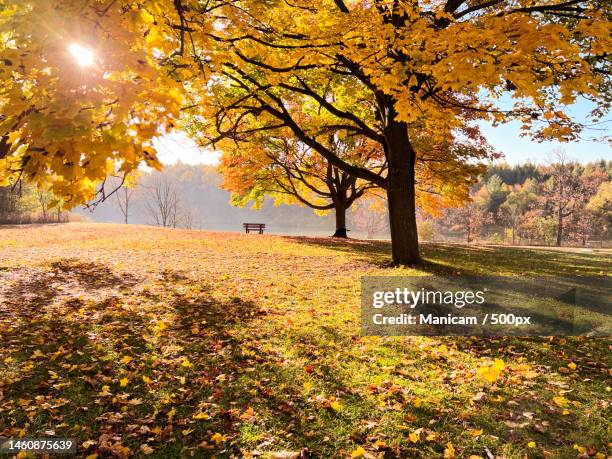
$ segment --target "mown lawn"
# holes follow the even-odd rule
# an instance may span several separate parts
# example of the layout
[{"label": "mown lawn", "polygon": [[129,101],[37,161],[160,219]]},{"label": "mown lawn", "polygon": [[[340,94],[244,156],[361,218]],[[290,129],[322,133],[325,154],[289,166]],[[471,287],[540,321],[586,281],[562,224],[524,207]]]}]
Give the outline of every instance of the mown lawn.
[{"label": "mown lawn", "polygon": [[[422,458],[449,457],[552,458],[605,457],[611,453],[610,378],[611,339],[569,338],[363,338],[359,336],[359,280],[362,275],[469,274],[555,274],[610,275],[610,252],[584,253],[430,245],[423,248],[426,264],[419,270],[387,267],[388,243],[202,232],[119,225],[69,224],[0,229],[0,437],[41,436],[72,437],[79,440],[79,456],[226,457],[337,457],[383,457]],[[500,358],[505,364],[495,382],[486,381],[478,371]]]}]

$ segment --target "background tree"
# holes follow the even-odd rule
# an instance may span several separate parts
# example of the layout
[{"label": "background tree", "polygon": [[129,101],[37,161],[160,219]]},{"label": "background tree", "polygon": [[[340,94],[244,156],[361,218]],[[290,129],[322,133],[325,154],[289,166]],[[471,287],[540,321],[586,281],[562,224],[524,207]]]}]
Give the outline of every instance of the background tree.
[{"label": "background tree", "polygon": [[593,213],[597,220],[597,221],[593,228],[600,228],[600,234],[602,236],[608,232],[612,224],[612,181],[608,180],[599,185],[596,193],[589,201],[586,208],[589,212]]},{"label": "background tree", "polygon": [[473,202],[465,206],[454,209],[448,209],[445,218],[452,230],[462,232],[465,236],[467,244],[471,243],[477,236],[481,235],[483,230],[487,224],[492,223],[493,219],[492,215],[483,207],[482,203],[477,203]]},{"label": "background tree", "polygon": [[179,198],[174,184],[166,177],[162,175],[155,175],[149,184],[143,186],[146,192],[145,204],[150,216],[157,226],[168,227],[177,227],[179,212]]},{"label": "background tree", "polygon": [[128,225],[128,220],[132,204],[133,206],[136,189],[136,174],[131,174],[131,175],[121,180],[121,183],[116,186],[115,199],[121,213],[124,219],[124,223]]},{"label": "background tree", "polygon": [[[220,169],[225,178],[223,187],[232,192],[232,202],[238,205],[245,205],[252,200],[259,207],[267,194],[273,196],[277,203],[295,203],[309,207],[318,212],[334,211],[336,224],[334,237],[347,238],[346,212],[354,202],[375,186],[351,176],[332,165],[324,158],[312,151],[312,149],[291,135],[284,135],[280,132],[276,135],[253,135],[249,141],[227,150],[221,158]],[[338,156],[362,163],[374,161],[377,155],[366,139],[340,139],[330,136],[329,142]]]},{"label": "background tree", "polygon": [[530,178],[522,185],[515,185],[514,190],[509,193],[500,207],[502,219],[506,221],[510,226],[511,230],[512,244],[516,244],[516,234],[523,222],[525,213],[531,208],[536,205],[538,199],[536,194],[535,184]]},{"label": "background tree", "polygon": [[42,221],[45,222],[49,221],[50,217],[51,202],[53,201],[53,197],[52,193],[48,190],[44,189],[38,189],[36,192],[37,200],[39,204],[42,215]]},{"label": "background tree", "polygon": [[419,236],[420,241],[432,241],[435,239],[437,232],[437,225],[435,220],[431,218],[420,218],[418,222]]},{"label": "background tree", "polygon": [[562,152],[556,152],[555,161],[548,169],[548,179],[542,190],[543,205],[548,208],[556,220],[556,245],[561,246],[566,229],[565,224],[568,217],[575,217],[585,207],[589,200],[596,192],[597,188],[606,178],[605,174],[589,175],[583,175],[581,166],[568,160],[567,156]]},{"label": "background tree", "polygon": [[34,214],[37,209],[36,195],[34,188],[21,181],[13,185],[5,187],[0,187],[0,223],[4,223],[8,224],[15,223],[28,223],[32,221]]},{"label": "background tree", "polygon": [[366,199],[358,201],[354,207],[351,217],[354,225],[356,229],[365,234],[368,239],[372,239],[377,236],[387,236],[389,231],[387,207],[385,202],[385,198],[377,194],[373,194]]},{"label": "background tree", "polygon": [[20,211],[19,192],[12,186],[0,187],[0,222],[5,223],[9,223],[13,222]]},{"label": "background tree", "polygon": [[507,185],[502,181],[501,177],[497,175],[493,175],[486,181],[484,186],[481,188],[477,194],[488,212],[494,215],[498,213],[500,206],[505,202],[507,197],[510,192]]}]

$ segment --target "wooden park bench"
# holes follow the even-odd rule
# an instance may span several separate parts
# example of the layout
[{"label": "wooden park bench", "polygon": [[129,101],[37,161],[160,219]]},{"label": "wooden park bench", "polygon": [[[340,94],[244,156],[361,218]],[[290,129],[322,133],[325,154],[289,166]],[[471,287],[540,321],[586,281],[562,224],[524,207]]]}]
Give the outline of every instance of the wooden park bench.
[{"label": "wooden park bench", "polygon": [[260,233],[258,234],[263,234],[265,228],[265,224],[259,223],[243,223],[243,227],[244,227],[246,233],[250,233],[252,231],[257,231]]}]

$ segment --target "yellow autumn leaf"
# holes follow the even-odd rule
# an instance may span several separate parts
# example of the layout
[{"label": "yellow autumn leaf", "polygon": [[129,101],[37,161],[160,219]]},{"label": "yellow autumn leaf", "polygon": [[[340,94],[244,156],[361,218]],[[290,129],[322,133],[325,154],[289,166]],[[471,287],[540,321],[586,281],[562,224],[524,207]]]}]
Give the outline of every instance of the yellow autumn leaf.
[{"label": "yellow autumn leaf", "polygon": [[531,441],[527,443],[528,448],[534,448],[536,447],[536,443],[533,441]]},{"label": "yellow autumn leaf", "polygon": [[444,459],[454,459],[455,457],[455,449],[451,442],[447,443],[446,447],[444,451]]},{"label": "yellow autumn leaf", "polygon": [[142,378],[143,382],[147,383],[148,384],[152,382],[152,380],[147,376],[143,375]]},{"label": "yellow autumn leaf", "polygon": [[218,445],[227,441],[227,436],[219,433],[214,433],[211,437],[211,439],[214,443]]},{"label": "yellow autumn leaf", "polygon": [[477,369],[477,374],[490,383],[494,382],[498,379],[505,367],[504,362],[500,359],[496,359],[492,364],[481,367]]},{"label": "yellow autumn leaf", "polygon": [[586,448],[580,445],[576,444],[574,444],[573,447],[573,449],[577,450],[580,454],[586,454],[587,450]]},{"label": "yellow autumn leaf", "polygon": [[409,435],[409,440],[413,443],[417,443],[420,439],[420,433],[416,432],[411,432]]},{"label": "yellow autumn leaf", "polygon": [[207,413],[201,412],[194,415],[193,414],[193,419],[201,420],[205,420],[210,418],[210,417]]},{"label": "yellow autumn leaf", "polygon": [[366,452],[364,448],[360,446],[358,448],[351,452],[351,458],[355,459],[364,457],[364,456]]},{"label": "yellow autumn leaf", "polygon": [[577,369],[577,365],[573,362],[571,362],[566,366],[571,370],[575,370]]},{"label": "yellow autumn leaf", "polygon": [[240,416],[240,419],[246,422],[254,418],[255,416],[255,412],[253,408],[252,407],[248,407]]},{"label": "yellow autumn leaf", "polygon": [[97,395],[102,396],[109,396],[113,394],[110,391],[110,386],[106,385],[105,384],[102,388],[102,391]]},{"label": "yellow autumn leaf", "polygon": [[332,401],[330,404],[330,408],[335,411],[339,413],[342,409],[342,405],[337,401]]},{"label": "yellow autumn leaf", "polygon": [[128,384],[128,378],[123,378],[119,380],[120,384],[120,387],[126,387]]}]

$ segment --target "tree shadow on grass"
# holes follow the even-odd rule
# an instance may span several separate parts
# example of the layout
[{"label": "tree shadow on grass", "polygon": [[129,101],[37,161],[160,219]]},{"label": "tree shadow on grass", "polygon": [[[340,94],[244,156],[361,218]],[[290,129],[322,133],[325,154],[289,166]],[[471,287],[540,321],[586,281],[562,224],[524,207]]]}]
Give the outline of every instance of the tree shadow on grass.
[{"label": "tree shadow on grass", "polygon": [[[54,264],[51,275],[40,277],[33,273],[15,283],[11,300],[0,303],[0,339],[3,344],[0,358],[0,435],[15,437],[22,430],[29,436],[49,436],[45,432],[53,430],[57,436],[93,440],[87,450],[79,449],[80,456],[96,452],[104,456],[126,456],[125,446],[136,454],[144,442],[157,451],[157,457],[178,457],[191,450],[205,457],[219,453],[221,457],[239,453],[238,448],[216,445],[210,438],[215,431],[237,438],[244,429],[258,429],[244,415],[252,405],[273,416],[279,429],[301,419],[300,407],[307,404],[285,399],[292,389],[276,390],[273,381],[286,380],[278,374],[287,371],[280,355],[272,348],[263,349],[255,320],[266,320],[267,312],[252,301],[234,297],[215,299],[207,286],[174,272],[164,272],[154,301],[112,291],[105,297],[100,289],[98,298],[84,299],[73,293],[60,297],[50,293],[59,287],[74,286],[75,278],[81,286],[135,286],[133,277],[116,275],[99,265],[70,263],[69,269],[63,264]],[[251,438],[253,447],[266,441],[254,434]],[[23,308],[23,301],[28,301],[32,308]],[[96,273],[104,274],[101,279],[92,278]],[[161,431],[152,434],[157,425]],[[197,418],[204,412],[207,418]]]},{"label": "tree shadow on grass", "polygon": [[[82,307],[87,299],[106,297],[111,293],[116,294],[121,290],[129,289],[138,283],[138,279],[130,274],[118,275],[113,273],[107,266],[92,262],[83,262],[76,259],[63,259],[50,263],[50,269],[36,268],[29,268],[7,269],[0,272],[2,283],[0,287],[0,320],[10,321],[13,316],[19,317],[23,320],[37,321],[38,317],[47,313],[54,313],[60,316],[67,311],[73,311]],[[61,303],[61,308],[56,307]]]},{"label": "tree shadow on grass", "polygon": [[477,274],[501,272],[505,274],[523,275],[528,274],[553,275],[600,275],[609,272],[612,267],[612,262],[604,256],[587,253],[568,252],[552,250],[524,249],[509,247],[474,246],[443,244],[426,244],[423,248],[424,256],[429,259],[454,266],[462,274]]},{"label": "tree shadow on grass", "polygon": [[[423,261],[414,266],[415,269],[433,274],[448,275],[478,275],[499,273],[521,275],[530,274],[565,275],[601,275],[609,272],[612,267],[612,261],[604,256],[596,254],[534,249],[523,249],[511,247],[480,246],[460,244],[421,243]],[[391,260],[391,242],[350,239],[344,240],[328,238],[294,237],[286,236],[285,239],[291,242],[325,248],[351,255],[358,255],[360,260],[382,268],[392,267]]]},{"label": "tree shadow on grass", "polygon": [[[38,272],[20,273],[20,278],[12,285],[10,298],[0,304],[0,339],[2,343],[0,367],[0,435],[14,437],[22,429],[30,436],[46,436],[45,432],[52,430],[59,436],[100,440],[95,449],[106,456],[123,456],[120,446],[130,441],[121,435],[134,434],[134,424],[148,427],[141,433],[149,434],[156,412],[168,413],[169,409],[159,399],[159,394],[172,394],[181,388],[181,383],[173,377],[178,374],[186,377],[191,369],[181,363],[186,361],[198,369],[201,379],[199,386],[220,367],[208,366],[215,359],[208,359],[227,338],[223,332],[232,320],[248,320],[253,309],[241,300],[219,305],[206,299],[206,291],[193,303],[176,300],[167,307],[161,306],[125,304],[122,298],[115,295],[86,300],[76,296],[74,290],[66,291],[66,287],[83,286],[90,288],[134,285],[133,278],[112,274],[109,269],[98,264],[55,262],[49,272],[42,275]],[[194,398],[209,396],[210,392],[189,390]],[[202,334],[191,331],[195,323],[206,330]],[[189,401],[185,396],[173,401],[185,404]],[[131,383],[124,388],[119,381],[123,378]],[[164,426],[172,428],[171,418]],[[200,362],[201,355],[210,362]],[[60,298],[57,291],[65,292]]]},{"label": "tree shadow on grass", "polygon": [[[283,236],[283,238],[290,242],[320,247],[340,252],[349,255],[359,255],[359,260],[380,268],[391,268],[395,267],[391,261],[391,243],[388,241],[350,239],[326,238],[302,237]],[[455,275],[454,266],[450,266],[425,258],[419,263],[414,265],[413,268],[418,270],[441,275]]]},{"label": "tree shadow on grass", "polygon": [[[142,454],[142,444],[153,449],[152,457],[239,457],[254,450],[273,451],[309,447],[315,457],[334,457],[341,450],[350,452],[358,444],[369,444],[389,426],[396,430],[408,421],[411,429],[430,426],[430,419],[443,419],[452,432],[461,432],[470,413],[459,419],[454,410],[463,403],[448,390],[452,408],[427,405],[421,408],[413,407],[411,385],[419,380],[403,373],[390,382],[382,363],[363,358],[354,336],[328,326],[282,329],[284,322],[251,299],[230,296],[220,287],[207,284],[177,272],[163,272],[151,296],[142,296],[130,277],[113,274],[115,285],[132,285],[134,292],[123,294],[110,290],[107,297],[84,299],[71,295],[53,309],[40,308],[35,318],[24,314],[20,304],[13,301],[0,304],[0,308],[10,312],[10,322],[0,317],[1,361],[0,435],[15,436],[22,428],[28,436],[45,436],[44,431],[54,430],[56,436],[92,440],[90,448],[79,450],[79,455],[125,456],[124,446],[137,456]],[[441,457],[445,443],[411,445],[404,434],[402,446],[396,451],[387,451],[387,457]],[[422,359],[418,351],[382,343],[378,348],[385,359],[400,357],[408,351],[414,359]],[[503,408],[490,399],[479,401],[478,410],[485,419],[495,419]],[[504,351],[484,348],[458,348],[462,352],[489,358]],[[73,264],[71,276],[61,277],[69,284],[93,274],[86,264],[81,273]],[[371,389],[362,387],[369,372],[380,374],[380,381]],[[216,433],[228,436],[217,445],[212,439]],[[389,393],[381,410],[380,388]],[[109,278],[109,268],[99,265],[95,268]],[[509,435],[499,422],[494,433]],[[335,409],[331,401],[338,399],[341,407]],[[55,282],[55,276],[46,278],[47,282]]]}]

